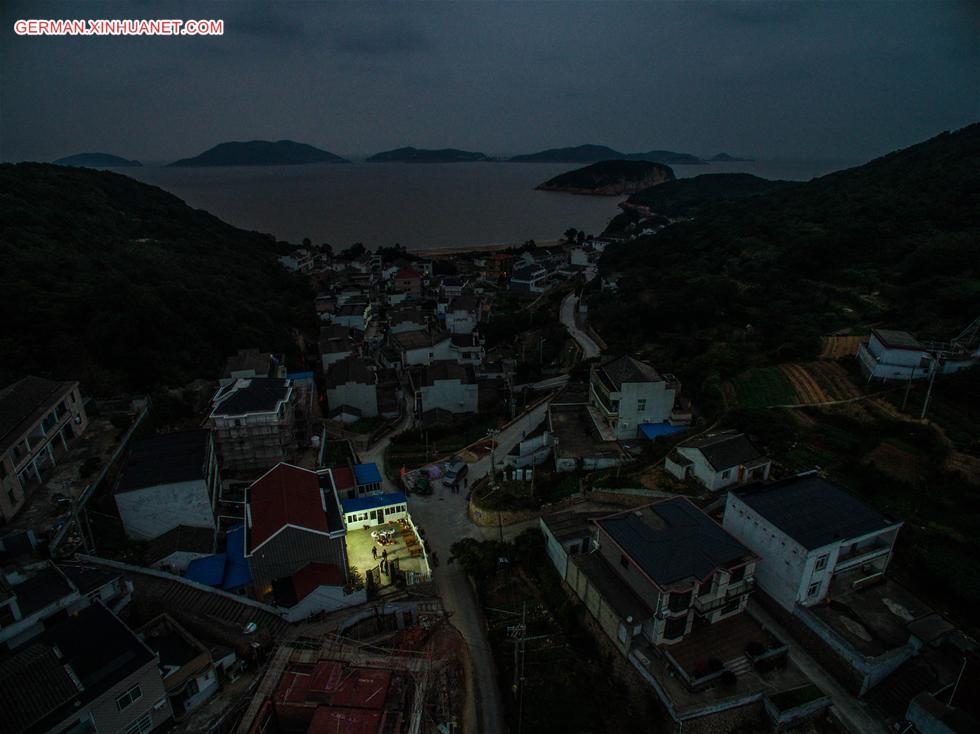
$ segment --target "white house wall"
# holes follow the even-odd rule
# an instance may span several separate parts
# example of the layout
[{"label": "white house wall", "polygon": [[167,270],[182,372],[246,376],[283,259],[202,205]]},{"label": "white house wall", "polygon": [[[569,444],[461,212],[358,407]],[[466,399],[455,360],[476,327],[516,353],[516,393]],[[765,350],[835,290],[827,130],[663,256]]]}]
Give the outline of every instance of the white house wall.
[{"label": "white house wall", "polygon": [[342,405],[352,406],[361,411],[362,417],[376,417],[378,412],[377,386],[373,384],[368,385],[359,383],[348,383],[326,390],[328,405],[331,410]]},{"label": "white house wall", "polygon": [[478,409],[478,384],[464,384],[457,380],[436,380],[433,385],[420,387],[422,411],[426,412],[433,409],[440,408],[456,414],[465,413],[476,413]]}]

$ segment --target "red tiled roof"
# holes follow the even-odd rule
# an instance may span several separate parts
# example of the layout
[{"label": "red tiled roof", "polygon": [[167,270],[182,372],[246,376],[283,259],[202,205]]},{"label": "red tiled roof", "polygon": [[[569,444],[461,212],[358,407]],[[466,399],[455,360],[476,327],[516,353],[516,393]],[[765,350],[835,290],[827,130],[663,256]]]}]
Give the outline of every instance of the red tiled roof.
[{"label": "red tiled roof", "polygon": [[362,710],[350,708],[340,708],[321,706],[316,709],[306,734],[334,734],[339,731],[348,734],[374,734],[382,729],[383,717],[382,712]]},{"label": "red tiled roof", "polygon": [[395,273],[395,279],[399,280],[404,279],[419,279],[423,277],[421,273],[417,271],[410,268],[405,268]]},{"label": "red tiled roof", "polygon": [[339,586],[345,583],[344,574],[337,565],[311,562],[292,575],[292,582],[297,602],[301,601],[316,589],[323,585],[332,586]]},{"label": "red tiled roof", "polygon": [[290,525],[321,532],[330,532],[329,525],[321,496],[319,480],[315,472],[286,464],[280,463],[250,486],[247,492],[247,501],[250,519],[247,540],[247,552],[250,553],[284,527]]},{"label": "red tiled roof", "polygon": [[339,492],[350,489],[354,487],[354,476],[350,469],[346,467],[338,467],[330,470],[336,490]]}]

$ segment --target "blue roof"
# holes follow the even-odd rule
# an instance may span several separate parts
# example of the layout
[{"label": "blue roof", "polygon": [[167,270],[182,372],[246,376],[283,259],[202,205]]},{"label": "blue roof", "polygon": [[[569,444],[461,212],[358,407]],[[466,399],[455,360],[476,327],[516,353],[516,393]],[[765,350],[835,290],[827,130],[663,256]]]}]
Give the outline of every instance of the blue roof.
[{"label": "blue roof", "polygon": [[659,436],[664,436],[686,431],[689,427],[685,426],[673,426],[665,422],[663,423],[644,423],[639,426],[640,430],[646,438],[651,440]]},{"label": "blue roof", "polygon": [[226,550],[227,560],[222,587],[226,590],[236,589],[251,583],[252,577],[249,564],[245,557],[245,525],[238,525],[227,533],[227,541]]},{"label": "blue roof", "polygon": [[250,584],[252,580],[250,568],[244,556],[244,525],[239,525],[228,532],[226,552],[207,556],[193,560],[189,565],[185,573],[185,578],[206,585],[231,590]]},{"label": "blue roof", "polygon": [[403,504],[408,502],[405,493],[398,492],[378,495],[342,500],[343,509],[345,513],[358,512],[396,504]]},{"label": "blue roof", "polygon": [[185,578],[192,581],[213,587],[222,585],[224,577],[224,571],[226,563],[226,554],[222,553],[202,557],[192,560],[186,569]]},{"label": "blue roof", "polygon": [[382,479],[379,469],[375,463],[368,463],[366,464],[358,464],[354,465],[354,470],[356,482],[359,486],[368,484],[381,483]]},{"label": "blue roof", "polygon": [[304,371],[302,372],[293,372],[287,373],[287,378],[293,380],[312,380],[315,374],[311,371]]}]

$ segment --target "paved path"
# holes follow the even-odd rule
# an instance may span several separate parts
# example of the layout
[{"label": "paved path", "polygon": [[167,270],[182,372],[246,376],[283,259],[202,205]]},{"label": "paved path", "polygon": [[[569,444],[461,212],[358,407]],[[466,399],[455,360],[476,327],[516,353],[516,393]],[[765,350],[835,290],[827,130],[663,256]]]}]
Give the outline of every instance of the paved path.
[{"label": "paved path", "polygon": [[560,319],[566,328],[582,349],[584,361],[599,356],[601,350],[594,340],[584,332],[578,328],[575,318],[575,313],[580,299],[572,292],[562,300],[560,311]]},{"label": "paved path", "polygon": [[[450,615],[450,620],[465,640],[468,646],[472,673],[468,685],[467,705],[464,714],[464,733],[498,734],[507,730],[503,712],[496,668],[486,633],[486,624],[481,607],[469,580],[455,564],[449,565],[450,547],[456,541],[466,537],[485,539],[499,537],[509,539],[538,522],[532,521],[499,529],[478,527],[469,521],[466,511],[466,491],[454,495],[437,482],[431,496],[412,495],[409,499],[409,509],[416,524],[424,529],[429,544],[440,560],[440,565],[432,571],[445,609]],[[547,400],[498,434],[494,458],[498,467],[504,456],[545,418],[548,404]],[[362,461],[374,462],[383,467],[384,450],[393,435],[411,426],[411,416],[407,415],[400,426],[368,451],[358,452]],[[490,467],[489,454],[469,466],[468,477],[469,487],[488,474]],[[395,491],[395,484],[386,476],[382,476],[386,491]]]},{"label": "paved path", "polygon": [[807,653],[788,631],[754,601],[750,599],[749,603],[752,613],[766,626],[773,630],[789,646],[789,657],[809,678],[831,698],[833,706],[839,716],[854,734],[889,734],[889,729],[876,717],[870,712],[866,704],[849,693]]}]

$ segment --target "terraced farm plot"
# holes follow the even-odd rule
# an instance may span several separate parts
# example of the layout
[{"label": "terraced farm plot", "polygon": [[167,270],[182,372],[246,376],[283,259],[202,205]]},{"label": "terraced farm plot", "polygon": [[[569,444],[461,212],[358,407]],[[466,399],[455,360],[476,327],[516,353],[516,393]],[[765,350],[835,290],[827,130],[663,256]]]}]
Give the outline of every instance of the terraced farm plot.
[{"label": "terraced farm plot", "polygon": [[818,381],[826,394],[834,400],[842,400],[859,397],[863,393],[855,384],[845,368],[837,362],[819,361],[807,365],[807,369]]},{"label": "terraced farm plot", "polygon": [[866,337],[849,335],[847,336],[828,336],[822,337],[822,349],[820,355],[820,359],[837,359],[855,355],[861,342]]},{"label": "terraced farm plot", "polygon": [[915,450],[909,446],[896,441],[884,441],[866,455],[862,461],[863,464],[872,464],[883,473],[895,479],[909,483],[913,482],[917,469],[916,462],[917,456]]},{"label": "terraced farm plot", "polygon": [[798,398],[791,384],[781,370],[775,367],[752,368],[738,375],[733,381],[738,403],[741,407],[752,408],[767,407],[773,405],[779,405],[792,404],[798,402]]},{"label": "terraced farm plot", "polygon": [[779,369],[786,377],[798,398],[798,403],[813,404],[828,402],[832,400],[826,393],[817,381],[804,365],[791,363],[779,365]]}]

